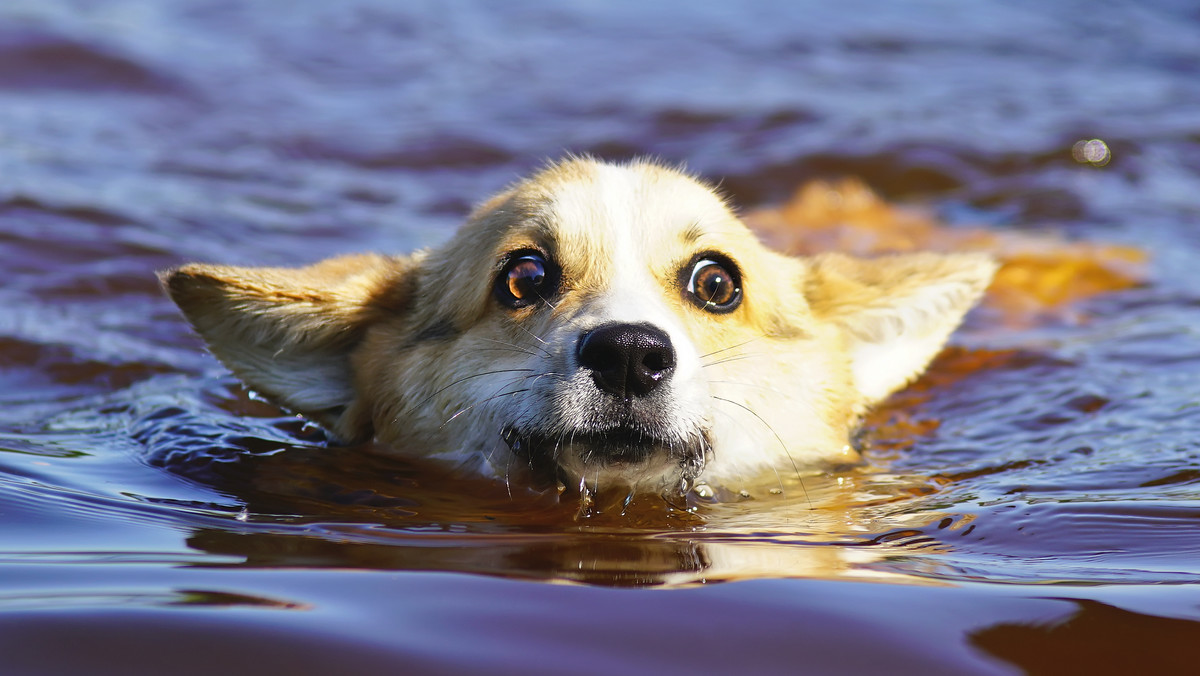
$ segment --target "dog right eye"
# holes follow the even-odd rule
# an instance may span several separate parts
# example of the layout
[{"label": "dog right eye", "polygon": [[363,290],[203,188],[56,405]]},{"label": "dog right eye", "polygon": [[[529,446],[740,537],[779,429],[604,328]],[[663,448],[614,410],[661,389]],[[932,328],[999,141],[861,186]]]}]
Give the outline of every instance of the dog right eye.
[{"label": "dog right eye", "polygon": [[557,292],[558,277],[557,270],[538,252],[517,252],[509,257],[496,279],[493,292],[500,302],[512,308],[522,308],[548,299]]},{"label": "dog right eye", "polygon": [[741,303],[743,294],[740,279],[735,265],[723,256],[714,253],[697,255],[694,259],[686,287],[687,296],[695,305],[708,312],[715,314],[723,314],[731,312]]}]

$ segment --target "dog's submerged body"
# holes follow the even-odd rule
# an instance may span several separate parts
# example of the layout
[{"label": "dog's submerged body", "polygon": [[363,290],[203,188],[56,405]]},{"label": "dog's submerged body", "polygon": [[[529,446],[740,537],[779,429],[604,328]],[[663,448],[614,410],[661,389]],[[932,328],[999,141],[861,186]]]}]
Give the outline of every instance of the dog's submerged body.
[{"label": "dog's submerged body", "polygon": [[446,245],[403,257],[345,256],[298,269],[188,265],[163,275],[168,291],[217,357],[250,387],[319,422],[348,443],[375,438],[402,453],[442,457],[472,470],[507,477],[523,467],[547,468],[571,483],[626,485],[641,490],[674,490],[698,480],[735,487],[770,472],[858,459],[848,439],[863,411],[919,374],[986,288],[995,266],[986,256],[918,254],[866,260],[830,254],[807,258],[789,258],[764,248],[711,188],[674,169],[648,162],[617,165],[573,158],[544,170],[484,204]]}]

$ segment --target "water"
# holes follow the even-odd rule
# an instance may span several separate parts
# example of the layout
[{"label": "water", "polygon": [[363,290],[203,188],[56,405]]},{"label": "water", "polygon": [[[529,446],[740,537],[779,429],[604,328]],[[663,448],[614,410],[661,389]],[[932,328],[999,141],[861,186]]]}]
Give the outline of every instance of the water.
[{"label": "water", "polygon": [[[1200,14],[1189,2],[765,3],[750,6],[630,3],[434,3],[7,0],[0,9],[0,505],[0,673],[515,673],[1123,673],[1180,670],[1200,632],[1200,294]],[[856,175],[890,200],[923,205],[949,224],[933,245],[989,234],[1007,242],[1041,233],[1147,252],[1134,286],[1030,312],[995,300],[973,317],[926,379],[871,417],[866,432],[867,468],[782,481],[784,491],[692,498],[688,512],[643,498],[577,519],[578,503],[325,444],[321,432],[246,394],[203,350],[159,290],[153,272],[187,260],[285,265],[358,250],[404,251],[442,241],[474,202],[562,151],[661,155],[716,179],[761,223],[806,180]],[[1112,161],[1096,164],[1071,148],[1092,138],[1104,141]],[[871,248],[852,230],[849,248]]]}]

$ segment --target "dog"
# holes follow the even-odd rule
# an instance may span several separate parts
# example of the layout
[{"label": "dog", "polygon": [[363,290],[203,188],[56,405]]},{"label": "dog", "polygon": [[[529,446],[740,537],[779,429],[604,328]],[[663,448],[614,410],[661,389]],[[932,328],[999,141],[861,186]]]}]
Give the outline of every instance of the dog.
[{"label": "dog", "polygon": [[552,164],[483,203],[443,246],[406,255],[348,255],[293,269],[188,264],[160,275],[166,290],[214,355],[251,389],[327,428],[337,439],[350,445],[374,439],[397,453],[442,459],[467,472],[506,478],[528,468],[583,489],[604,486],[682,495],[700,483],[737,489],[767,476],[860,461],[850,439],[865,410],[918,377],[985,290],[997,265],[980,253],[920,253],[861,259],[831,252],[808,257],[788,257],[763,246],[713,187],[679,169],[644,159],[622,164],[572,157]]}]

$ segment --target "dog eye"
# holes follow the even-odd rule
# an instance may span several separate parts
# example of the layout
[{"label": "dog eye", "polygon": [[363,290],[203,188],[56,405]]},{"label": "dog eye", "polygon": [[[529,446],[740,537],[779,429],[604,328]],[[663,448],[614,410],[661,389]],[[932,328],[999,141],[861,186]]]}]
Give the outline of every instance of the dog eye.
[{"label": "dog eye", "polygon": [[710,312],[717,313],[730,312],[740,304],[742,293],[739,280],[732,265],[705,257],[697,261],[693,266],[687,288],[688,293],[693,303]]},{"label": "dog eye", "polygon": [[500,302],[512,308],[521,308],[545,300],[557,291],[557,272],[539,252],[517,253],[510,257],[497,277],[494,288],[495,295]]}]

